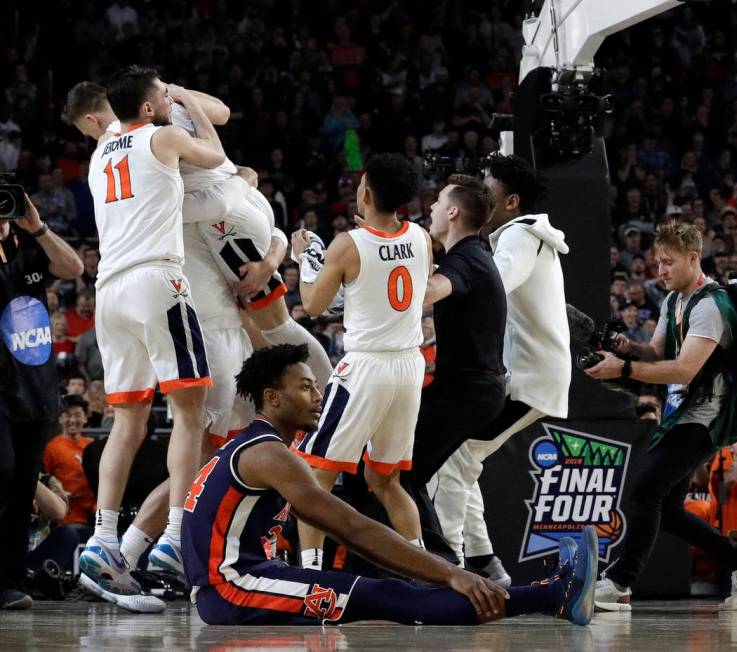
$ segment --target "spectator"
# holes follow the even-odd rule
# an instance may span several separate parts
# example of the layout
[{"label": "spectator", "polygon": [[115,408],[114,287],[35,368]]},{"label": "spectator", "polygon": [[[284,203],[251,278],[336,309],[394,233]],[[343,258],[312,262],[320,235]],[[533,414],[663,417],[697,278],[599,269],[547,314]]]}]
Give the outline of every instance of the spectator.
[{"label": "spectator", "polygon": [[284,268],[283,275],[283,279],[288,291],[285,295],[285,301],[288,309],[291,311],[295,305],[300,304],[301,306],[301,298],[299,290],[299,271],[295,264],[289,264]]},{"label": "spectator", "polygon": [[53,352],[56,358],[57,368],[61,371],[67,368],[71,368],[75,363],[74,350],[75,352],[75,344],[67,335],[67,323],[65,317],[62,313],[56,312],[51,317],[51,332]]},{"label": "spectator", "polygon": [[620,312],[622,319],[627,327],[625,334],[629,339],[638,342],[649,343],[649,338],[646,333],[642,328],[639,316],[639,310],[637,304],[632,301],[628,301],[622,308]]},{"label": "spectator", "polygon": [[72,341],[77,342],[82,334],[94,327],[95,297],[94,290],[88,288],[78,291],[75,306],[66,311],[65,315],[68,326],[68,336]]},{"label": "spectator", "polygon": [[421,146],[422,152],[425,153],[441,149],[446,143],[448,138],[445,132],[446,123],[444,118],[438,117],[432,121],[432,131],[428,134],[422,137]]},{"label": "spectator", "polygon": [[55,232],[61,236],[69,236],[71,233],[71,227],[66,212],[69,207],[67,203],[67,197],[65,193],[56,190],[52,175],[48,173],[42,173],[38,178],[38,185],[39,189],[31,198],[38,210],[41,217]]},{"label": "spectator", "polygon": [[88,389],[86,393],[86,399],[88,400],[87,421],[87,427],[92,428],[98,428],[102,427],[102,422],[107,404],[107,399],[102,380],[93,380],[88,383]]},{"label": "spectator", "polygon": [[52,318],[55,313],[63,314],[60,311],[60,307],[59,298],[57,294],[53,289],[47,288],[46,292],[47,302],[49,313]]},{"label": "spectator", "polygon": [[84,265],[84,271],[81,276],[77,279],[77,290],[78,292],[84,289],[88,289],[94,292],[100,258],[99,251],[91,248],[86,250],[81,257]]},{"label": "spectator", "polygon": [[78,365],[78,370],[84,377],[88,383],[91,381],[98,381],[103,379],[103,369],[99,347],[96,338],[96,330],[94,326],[81,335],[78,340],[74,351],[74,355]]},{"label": "spectator", "polygon": [[659,312],[659,308],[650,300],[645,291],[644,285],[641,280],[631,280],[627,292],[627,297],[629,301],[637,306],[638,310],[638,315],[640,322],[653,318],[657,319]]},{"label": "spectator", "polygon": [[630,269],[634,256],[643,254],[641,247],[641,234],[640,229],[634,226],[629,226],[624,231],[624,246],[620,253],[619,261],[628,269]]},{"label": "spectator", "polygon": [[17,123],[12,120],[10,108],[6,103],[0,106],[0,172],[15,171],[17,167],[21,149],[21,130]]},{"label": "spectator", "polygon": [[45,471],[59,479],[64,489],[69,495],[69,511],[61,521],[62,523],[79,525],[91,525],[95,509],[95,499],[91,491],[82,467],[82,455],[84,450],[93,440],[82,435],[82,430],[87,422],[87,403],[80,395],[68,395],[64,398],[66,405],[59,417],[62,432],[48,443],[45,449],[43,460]]},{"label": "spectator", "polygon": [[420,350],[425,362],[425,373],[422,387],[425,387],[433,382],[435,370],[436,348],[436,341],[433,316],[431,311],[423,315],[422,322],[423,343],[420,346]]},{"label": "spectator", "polygon": [[87,390],[87,382],[85,378],[82,374],[75,373],[71,373],[67,378],[65,390],[67,395],[74,395],[83,396]]}]

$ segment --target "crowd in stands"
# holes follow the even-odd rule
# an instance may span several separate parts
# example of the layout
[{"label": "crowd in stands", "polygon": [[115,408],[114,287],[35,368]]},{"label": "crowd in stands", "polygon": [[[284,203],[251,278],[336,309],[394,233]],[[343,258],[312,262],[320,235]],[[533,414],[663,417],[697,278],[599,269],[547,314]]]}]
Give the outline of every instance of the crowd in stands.
[{"label": "crowd in stands", "polygon": [[[404,208],[403,217],[424,225],[438,191],[438,181],[423,177],[422,156],[430,151],[474,157],[496,150],[498,144],[487,126],[492,112],[510,113],[522,45],[520,25],[528,4],[506,0],[447,0],[428,4],[413,0],[349,0],[342,2],[199,0],[85,0],[60,0],[37,12],[0,7],[0,172],[14,172],[51,228],[77,245],[86,271],[75,282],[55,281],[48,289],[53,345],[66,394],[84,396],[85,417],[62,416],[59,435],[47,449],[46,471],[61,480],[70,505],[63,523],[76,523],[89,518],[89,496],[79,497],[72,468],[61,468],[88,440],[68,432],[71,421],[78,427],[108,428],[113,417],[105,399],[94,325],[94,287],[99,259],[87,173],[93,144],[59,119],[67,89],[82,79],[100,81],[125,64],[157,67],[164,80],[213,94],[229,105],[232,117],[219,133],[230,159],[258,170],[260,188],[272,205],[278,225],[288,233],[304,226],[327,241],[353,227],[356,191],[363,163],[373,152],[400,151],[412,161],[422,182],[420,193]],[[737,66],[731,45],[737,35],[737,7],[726,5],[682,7],[608,38],[596,58],[615,103],[614,116],[605,124],[611,181],[610,221],[611,317],[623,319],[632,340],[650,340],[666,290],[658,279],[651,243],[654,226],[667,218],[694,222],[704,234],[703,267],[708,274],[723,282],[737,274]],[[297,267],[287,261],[281,272],[288,289],[286,301],[293,317],[313,329],[334,361],[342,355],[342,324],[310,322],[301,306]],[[422,321],[429,383],[434,357],[432,319]],[[657,417],[658,399],[645,388],[640,411],[649,418]]]}]

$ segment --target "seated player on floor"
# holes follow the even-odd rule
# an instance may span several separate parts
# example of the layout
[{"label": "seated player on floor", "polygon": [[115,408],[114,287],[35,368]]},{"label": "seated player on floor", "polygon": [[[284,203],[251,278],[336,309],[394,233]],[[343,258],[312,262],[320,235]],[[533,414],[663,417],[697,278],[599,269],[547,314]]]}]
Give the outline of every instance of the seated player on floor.
[{"label": "seated player on floor", "polygon": [[[588,624],[593,613],[593,593],[597,563],[597,539],[592,528],[585,528],[580,548],[570,539],[562,540],[558,567],[550,579],[532,586],[503,588],[414,546],[392,530],[365,517],[320,487],[306,463],[287,448],[298,430],[315,430],[321,411],[321,395],[315,385],[315,377],[306,364],[307,346],[280,345],[257,351],[245,362],[237,380],[238,393],[253,399],[258,415],[254,422],[215,453],[198,474],[185,501],[182,540],[185,571],[199,615],[207,624],[274,625],[315,625],[322,622],[384,620],[408,624],[447,625],[471,625],[527,613],[544,613],[565,618],[577,624]],[[356,552],[397,573],[437,585],[432,588],[397,579],[376,580],[338,572],[295,568],[275,558],[276,539],[291,510],[297,517],[321,529]]]}]

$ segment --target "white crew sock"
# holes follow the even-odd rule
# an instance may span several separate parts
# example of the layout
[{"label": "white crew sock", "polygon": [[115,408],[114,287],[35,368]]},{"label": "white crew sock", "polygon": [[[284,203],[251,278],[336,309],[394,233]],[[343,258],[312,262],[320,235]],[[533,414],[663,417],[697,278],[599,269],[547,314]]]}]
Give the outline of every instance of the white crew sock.
[{"label": "white crew sock", "polygon": [[123,535],[120,548],[122,556],[125,558],[131,569],[137,569],[140,558],[149,546],[153,543],[153,539],[144,532],[132,524]]},{"label": "white crew sock", "polygon": [[323,550],[318,548],[309,548],[301,551],[301,562],[304,569],[322,570],[323,556]]},{"label": "white crew sock", "polygon": [[117,530],[118,512],[117,510],[98,509],[96,513],[95,527],[94,534],[95,538],[102,540],[105,544],[112,545],[118,545],[118,534]]},{"label": "white crew sock", "polygon": [[418,539],[413,539],[409,540],[410,543],[422,549],[425,549],[425,545],[423,539],[421,538],[416,538]]},{"label": "white crew sock", "polygon": [[168,516],[167,525],[163,535],[171,543],[181,546],[181,526],[183,515],[183,507],[170,507]]},{"label": "white crew sock", "polygon": [[290,317],[287,321],[273,329],[262,331],[264,338],[271,344],[287,344],[298,345],[306,342],[309,352],[308,365],[314,373],[321,391],[325,390],[333,371],[332,366],[325,350],[315,337]]}]

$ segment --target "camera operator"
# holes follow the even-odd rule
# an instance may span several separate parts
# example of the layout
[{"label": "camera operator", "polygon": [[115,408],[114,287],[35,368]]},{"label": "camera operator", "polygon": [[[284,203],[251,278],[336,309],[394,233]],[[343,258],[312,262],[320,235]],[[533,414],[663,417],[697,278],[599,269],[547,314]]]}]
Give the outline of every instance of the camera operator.
[{"label": "camera operator", "polygon": [[51,337],[45,282],[49,274],[60,278],[73,279],[82,273],[84,265],[72,248],[54,233],[42,222],[36,209],[26,195],[26,217],[0,221],[0,394],[0,483],[3,488],[0,497],[0,609],[22,609],[31,607],[31,598],[17,589],[16,583],[24,573],[28,544],[30,514],[44,445],[60,408],[60,397]]},{"label": "camera operator", "polygon": [[[626,509],[627,527],[616,561],[608,567],[596,587],[596,603],[602,610],[629,611],[631,588],[649,557],[659,531],[664,530],[713,555],[730,570],[737,570],[737,545],[709,524],[684,509],[684,499],[694,470],[714,455],[717,449],[737,439],[733,418],[736,396],[724,373],[737,322],[737,314],[727,292],[703,273],[701,267],[702,236],[695,226],[670,222],[657,227],[654,243],[660,276],[669,292],[663,303],[655,334],[649,344],[632,342],[621,336],[617,339],[617,355],[605,351],[602,362],[585,371],[592,378],[603,380],[621,377],[667,386],[667,397],[660,426],[655,432],[638,476],[634,479],[629,504]],[[733,596],[737,586],[733,581]]]},{"label": "camera operator", "polygon": [[479,495],[477,481],[483,469],[483,461],[513,435],[545,416],[565,418],[568,412],[568,396],[571,374],[568,325],[562,272],[559,255],[569,253],[563,233],[552,227],[546,214],[529,215],[530,208],[545,192],[544,181],[530,164],[520,157],[497,155],[490,160],[485,181],[491,192],[493,203],[490,225],[494,230],[490,237],[494,261],[502,279],[507,300],[507,320],[504,344],[504,365],[508,369],[507,394],[502,412],[494,421],[484,441],[469,439],[453,454],[439,472],[435,505],[446,539],[457,554],[462,554],[464,521],[468,522],[468,529],[484,535],[483,540],[478,536],[466,542],[465,553],[469,569],[485,570],[492,579],[508,584],[510,579],[495,556],[487,532],[482,512],[471,505],[482,505],[481,501],[468,499],[474,494]]}]

